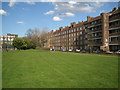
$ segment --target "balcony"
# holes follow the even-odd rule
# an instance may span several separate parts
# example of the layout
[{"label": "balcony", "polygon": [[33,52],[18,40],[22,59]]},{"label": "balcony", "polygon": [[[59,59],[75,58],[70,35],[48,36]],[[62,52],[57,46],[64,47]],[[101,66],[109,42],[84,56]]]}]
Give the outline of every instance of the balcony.
[{"label": "balcony", "polygon": [[103,37],[101,36],[89,36],[89,38],[88,36],[89,40],[97,39],[101,39]]},{"label": "balcony", "polygon": [[111,29],[112,28],[116,28],[120,27],[120,25],[113,25],[108,27]]},{"label": "balcony", "polygon": [[120,42],[118,41],[113,41],[108,43],[110,44],[108,45],[120,45]]},{"label": "balcony", "polygon": [[116,17],[114,17],[109,19],[109,22],[111,22],[118,19],[119,20],[120,20],[120,16]]},{"label": "balcony", "polygon": [[99,43],[94,43],[92,44],[87,44],[90,46],[102,46],[102,43],[97,44]]},{"label": "balcony", "polygon": [[120,33],[112,33],[110,34],[108,35],[110,36],[120,36]]},{"label": "balcony", "polygon": [[90,24],[87,26],[88,28],[97,26],[101,25],[101,22],[97,22],[99,23]]},{"label": "balcony", "polygon": [[97,32],[102,32],[102,29],[100,27],[99,29],[93,30],[88,31],[88,33]]}]

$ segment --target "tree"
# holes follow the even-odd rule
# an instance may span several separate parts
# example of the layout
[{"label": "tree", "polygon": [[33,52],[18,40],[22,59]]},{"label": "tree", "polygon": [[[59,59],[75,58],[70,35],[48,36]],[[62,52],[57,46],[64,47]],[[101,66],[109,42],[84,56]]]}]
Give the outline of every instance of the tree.
[{"label": "tree", "polygon": [[48,27],[44,27],[41,33],[40,38],[40,42],[42,47],[44,47],[47,42],[47,36],[48,32],[47,34],[48,30]]},{"label": "tree", "polygon": [[30,40],[37,46],[41,47],[45,46],[45,45],[47,42],[47,37],[48,27],[44,27],[40,33],[40,29],[39,28],[29,29],[26,31],[24,39],[29,40]]},{"label": "tree", "polygon": [[28,40],[30,40],[37,46],[38,46],[41,44],[39,43],[40,39],[40,32],[39,28],[34,28],[36,29],[28,29],[25,34],[25,38]]},{"label": "tree", "polygon": [[35,46],[40,46],[40,30],[37,28],[36,27],[33,31],[32,37],[32,41],[37,45]]},{"label": "tree", "polygon": [[36,45],[30,40],[26,40],[26,38],[15,38],[13,41],[13,46],[18,49],[20,50],[21,49],[25,50],[28,49],[35,49],[36,47]]},{"label": "tree", "polygon": [[24,47],[24,40],[21,38],[14,38],[13,43],[12,43],[14,47],[20,50],[21,49]]},{"label": "tree", "polygon": [[28,29],[25,34],[26,37],[30,39],[32,39],[33,30],[32,29]]}]

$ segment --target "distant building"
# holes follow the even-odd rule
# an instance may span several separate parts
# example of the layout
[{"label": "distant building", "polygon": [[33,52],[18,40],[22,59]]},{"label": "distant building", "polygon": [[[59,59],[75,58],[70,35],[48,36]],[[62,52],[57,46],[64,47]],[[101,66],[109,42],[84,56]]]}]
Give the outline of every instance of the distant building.
[{"label": "distant building", "polygon": [[3,43],[7,44],[12,45],[12,43],[13,39],[18,37],[18,35],[16,34],[9,34],[9,33],[5,36],[0,36],[0,48],[1,50],[2,46]]},{"label": "distant building", "polygon": [[95,51],[99,50],[108,51],[115,51],[120,50],[120,8],[116,9],[117,8],[113,8],[113,10],[107,13],[102,13],[98,16],[97,17],[93,17],[87,16],[87,20],[86,21],[78,22],[76,25],[76,22],[71,23],[71,25],[69,26],[61,27],[57,30],[56,31],[50,30],[52,31],[48,33],[48,40],[47,46],[51,48],[55,48],[57,50],[61,50],[63,47],[66,50],[72,49],[73,50],[79,49],[82,50],[90,50]]}]

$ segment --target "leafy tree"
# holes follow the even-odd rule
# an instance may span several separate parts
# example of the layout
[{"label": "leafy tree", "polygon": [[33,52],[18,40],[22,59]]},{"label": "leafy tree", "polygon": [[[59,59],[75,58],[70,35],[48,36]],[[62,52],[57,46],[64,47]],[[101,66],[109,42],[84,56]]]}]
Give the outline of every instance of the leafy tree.
[{"label": "leafy tree", "polygon": [[36,47],[36,45],[30,40],[25,39],[27,38],[15,38],[13,41],[13,46],[18,49],[20,50],[21,49],[25,50],[28,49],[35,49]]},{"label": "leafy tree", "polygon": [[13,42],[13,46],[18,49],[20,50],[21,49],[24,47],[24,40],[21,38],[14,38]]}]

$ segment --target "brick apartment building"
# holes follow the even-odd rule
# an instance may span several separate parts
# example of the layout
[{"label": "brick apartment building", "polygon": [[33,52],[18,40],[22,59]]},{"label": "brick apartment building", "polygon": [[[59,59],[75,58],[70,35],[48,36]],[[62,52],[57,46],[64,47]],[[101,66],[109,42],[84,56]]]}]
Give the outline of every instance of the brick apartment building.
[{"label": "brick apartment building", "polygon": [[74,21],[70,26],[65,26],[65,28],[61,27],[60,26],[59,30],[53,31],[52,29],[52,31],[48,33],[48,42],[47,44],[48,48],[53,48],[57,50],[61,50],[63,47],[66,50],[72,49],[73,50],[79,49],[82,50],[91,50],[95,51],[97,50],[112,51],[116,51],[120,49],[120,6],[118,9],[114,8],[113,9],[111,12],[105,13],[101,13],[100,16],[94,17],[87,16],[87,21],[78,22],[77,25]]},{"label": "brick apartment building", "polygon": [[12,43],[13,39],[18,37],[18,35],[16,34],[8,34],[5,36],[0,36],[0,48],[2,48],[2,44],[5,43],[11,45],[12,45]]}]

